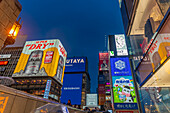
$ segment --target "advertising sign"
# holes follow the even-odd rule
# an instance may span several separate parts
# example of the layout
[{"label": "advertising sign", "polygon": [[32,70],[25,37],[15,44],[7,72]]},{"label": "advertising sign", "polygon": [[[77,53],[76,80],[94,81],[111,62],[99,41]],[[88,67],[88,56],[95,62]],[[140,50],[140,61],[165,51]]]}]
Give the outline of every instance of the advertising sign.
[{"label": "advertising sign", "polygon": [[86,70],[86,57],[76,57],[72,58],[67,58],[66,63],[65,73],[66,72],[85,72]]},{"label": "advertising sign", "polygon": [[8,61],[0,61],[0,65],[7,65],[8,63]]},{"label": "advertising sign", "polygon": [[103,71],[108,70],[108,67],[109,57],[108,53],[99,53],[99,71]]},{"label": "advertising sign", "polygon": [[150,58],[153,68],[154,69],[155,69],[161,64],[165,61],[165,58],[166,60],[169,55],[170,57],[170,34],[158,34],[156,38],[151,46],[148,51],[148,54]]},{"label": "advertising sign", "polygon": [[105,94],[105,84],[98,84],[98,94]]},{"label": "advertising sign", "polygon": [[113,82],[113,86],[114,98],[114,103],[115,109],[137,109],[137,102],[134,86],[132,76],[113,76],[112,78]]},{"label": "advertising sign", "polygon": [[10,58],[11,56],[11,54],[0,54],[0,58]]},{"label": "advertising sign", "polygon": [[65,74],[63,84],[61,96],[61,103],[66,103],[66,105],[69,99],[71,100],[71,104],[73,105],[77,104],[75,105],[81,105],[82,88],[82,79],[83,75],[81,74]]},{"label": "advertising sign", "polygon": [[117,56],[123,56],[128,55],[128,50],[127,49],[126,42],[124,34],[120,34],[122,35],[115,35],[116,48],[117,52]]},{"label": "advertising sign", "polygon": [[111,101],[111,96],[110,95],[106,95],[106,101]]},{"label": "advertising sign", "polygon": [[46,86],[44,94],[44,97],[42,97],[48,99],[49,94],[51,86],[51,80],[47,80]]},{"label": "advertising sign", "polygon": [[128,76],[132,75],[130,65],[129,58],[127,57],[123,57],[119,58],[110,58],[111,71],[111,75],[114,76]]},{"label": "advertising sign", "polygon": [[97,99],[98,95],[96,94],[87,94],[86,97],[86,106],[97,106],[97,101],[98,97]]},{"label": "advertising sign", "polygon": [[103,104],[107,101],[106,100],[105,94],[99,94],[99,105],[105,105]]},{"label": "advertising sign", "polygon": [[105,76],[103,75],[99,75],[98,78],[98,84],[105,84]]},{"label": "advertising sign", "polygon": [[57,80],[62,83],[64,74],[65,64],[67,53],[64,48],[60,41],[57,39],[53,40],[46,40],[28,41],[26,42],[20,57],[16,67],[12,76],[13,77],[24,77],[41,76],[49,76],[53,77]]}]

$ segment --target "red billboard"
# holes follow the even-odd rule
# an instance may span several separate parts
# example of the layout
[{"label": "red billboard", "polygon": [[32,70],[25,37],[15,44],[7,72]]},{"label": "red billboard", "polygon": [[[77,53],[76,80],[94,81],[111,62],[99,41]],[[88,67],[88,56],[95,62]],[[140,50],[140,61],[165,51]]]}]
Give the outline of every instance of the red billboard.
[{"label": "red billboard", "polygon": [[98,84],[98,94],[105,94],[105,84]]},{"label": "red billboard", "polygon": [[108,70],[108,67],[109,57],[108,53],[99,53],[99,71],[103,71]]}]

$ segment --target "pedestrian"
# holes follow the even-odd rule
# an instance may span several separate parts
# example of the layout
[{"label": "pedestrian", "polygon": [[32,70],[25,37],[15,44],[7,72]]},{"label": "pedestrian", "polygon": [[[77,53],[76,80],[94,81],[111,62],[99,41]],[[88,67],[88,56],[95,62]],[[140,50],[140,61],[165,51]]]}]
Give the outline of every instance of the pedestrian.
[{"label": "pedestrian", "polygon": [[67,105],[71,106],[71,100],[69,99],[67,103]]}]

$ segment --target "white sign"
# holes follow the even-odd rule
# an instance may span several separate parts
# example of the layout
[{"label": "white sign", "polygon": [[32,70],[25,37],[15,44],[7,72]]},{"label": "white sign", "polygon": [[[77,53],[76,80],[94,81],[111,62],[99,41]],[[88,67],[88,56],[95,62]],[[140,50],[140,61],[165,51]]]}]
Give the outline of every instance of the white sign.
[{"label": "white sign", "polygon": [[96,107],[97,105],[97,94],[87,94],[86,97],[86,106],[92,106]]},{"label": "white sign", "polygon": [[11,56],[11,54],[2,54],[1,53],[0,58],[10,58]]},{"label": "white sign", "polygon": [[127,48],[124,34],[120,34],[122,35],[115,35],[116,48],[117,52],[117,56],[123,56],[128,55],[128,51]]}]

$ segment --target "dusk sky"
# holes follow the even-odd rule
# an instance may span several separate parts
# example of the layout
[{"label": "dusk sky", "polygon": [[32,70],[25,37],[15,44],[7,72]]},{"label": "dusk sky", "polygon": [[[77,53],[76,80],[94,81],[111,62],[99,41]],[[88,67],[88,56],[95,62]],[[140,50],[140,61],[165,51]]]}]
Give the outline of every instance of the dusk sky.
[{"label": "dusk sky", "polygon": [[95,93],[97,86],[98,66],[99,58],[99,51],[103,51],[106,50],[106,44],[105,35],[113,34],[117,34],[124,33],[119,6],[118,4],[118,0],[47,0],[18,0],[22,5],[22,10],[20,16],[18,16],[22,18],[23,24],[21,31],[22,35],[23,34],[29,35],[28,36],[27,40],[33,40],[56,39],[60,39],[68,54],[68,57],[79,56],[87,56],[88,60],[89,73],[91,78],[91,93]]}]

